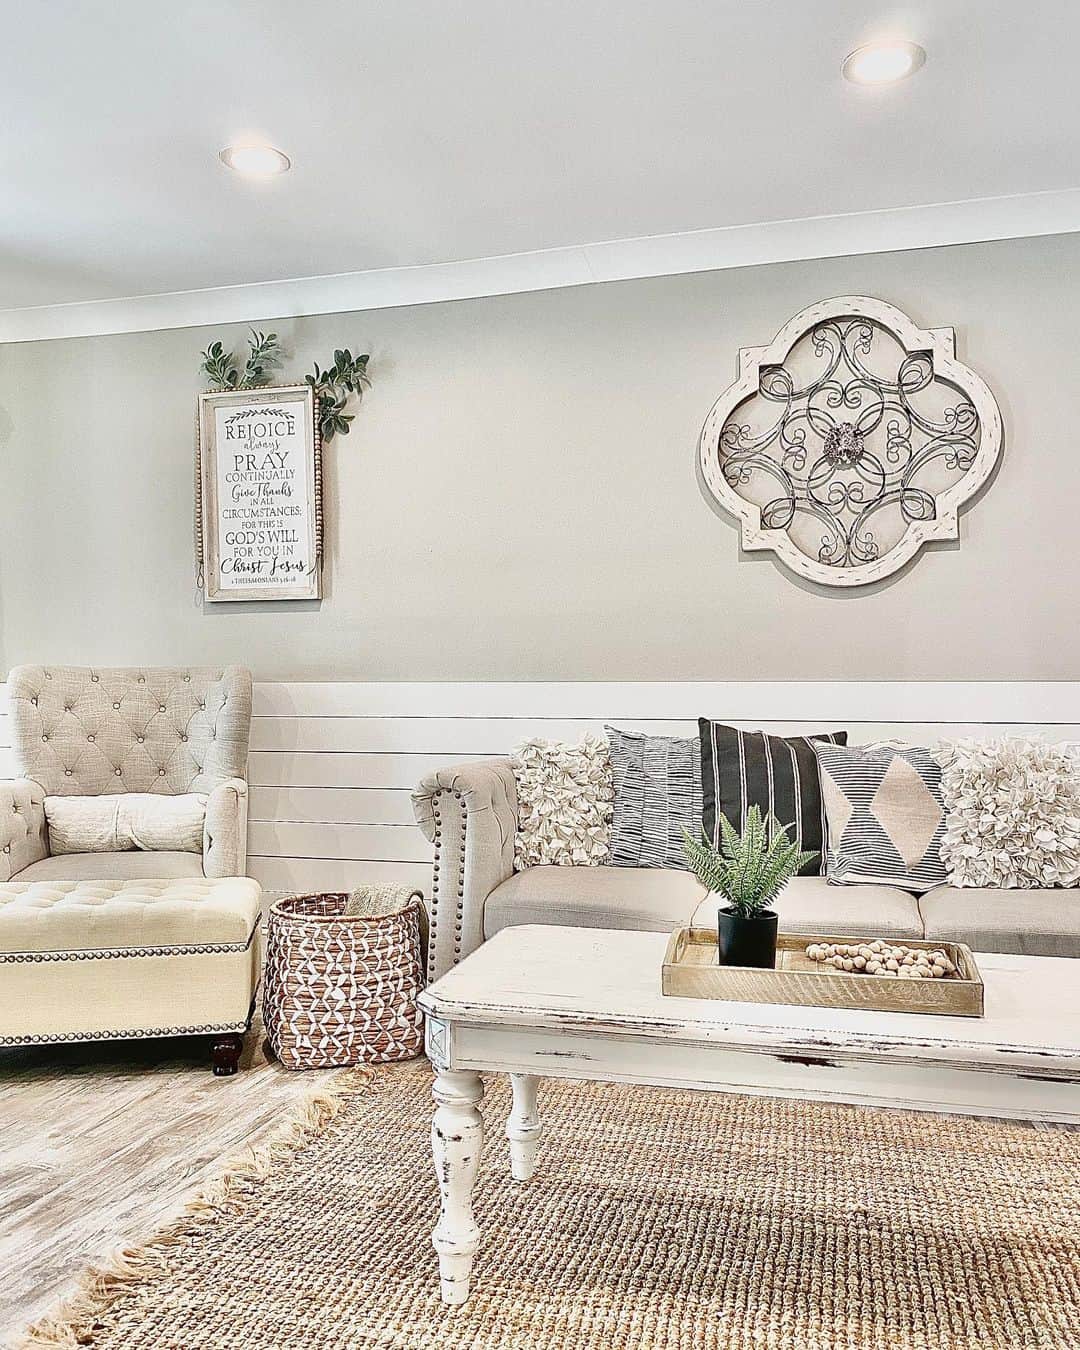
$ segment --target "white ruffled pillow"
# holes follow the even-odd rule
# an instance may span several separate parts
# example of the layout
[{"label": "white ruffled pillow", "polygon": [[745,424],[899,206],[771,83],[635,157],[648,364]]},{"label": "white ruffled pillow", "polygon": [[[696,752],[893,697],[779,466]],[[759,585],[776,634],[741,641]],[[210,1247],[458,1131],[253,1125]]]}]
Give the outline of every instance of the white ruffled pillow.
[{"label": "white ruffled pillow", "polygon": [[1008,738],[989,742],[962,741],[940,745],[935,753],[944,768],[942,787],[947,816],[941,851],[952,886],[1020,889],[1074,887],[1080,882],[1080,748],[1073,745],[1053,745],[1034,739]]},{"label": "white ruffled pillow", "polygon": [[515,871],[540,864],[595,866],[604,863],[609,855],[613,792],[608,742],[604,738],[588,735],[577,746],[535,737],[521,745],[511,757],[517,786],[519,826],[515,841]]}]

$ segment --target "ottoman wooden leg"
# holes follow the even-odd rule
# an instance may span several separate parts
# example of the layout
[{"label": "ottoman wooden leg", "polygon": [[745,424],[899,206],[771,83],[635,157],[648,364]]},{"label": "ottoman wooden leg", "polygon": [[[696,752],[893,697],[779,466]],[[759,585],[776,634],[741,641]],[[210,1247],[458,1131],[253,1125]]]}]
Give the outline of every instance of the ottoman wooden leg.
[{"label": "ottoman wooden leg", "polygon": [[211,1057],[213,1072],[216,1076],[231,1076],[237,1072],[243,1044],[243,1036],[237,1033],[229,1033],[214,1037],[211,1046]]}]

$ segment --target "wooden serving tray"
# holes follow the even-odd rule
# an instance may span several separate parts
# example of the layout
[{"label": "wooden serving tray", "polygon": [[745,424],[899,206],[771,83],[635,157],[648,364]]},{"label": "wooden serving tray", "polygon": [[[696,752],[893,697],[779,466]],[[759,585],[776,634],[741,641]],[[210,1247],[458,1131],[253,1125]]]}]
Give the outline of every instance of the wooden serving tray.
[{"label": "wooden serving tray", "polygon": [[914,949],[944,950],[956,967],[957,974],[931,980],[899,980],[846,972],[809,960],[804,951],[810,943],[861,943],[868,939],[827,935],[778,935],[777,966],[772,970],[719,965],[716,934],[708,929],[682,927],[671,934],[662,969],[662,991],[665,995],[733,1001],[976,1017],[983,1015],[984,985],[969,948],[962,943],[896,939]]}]

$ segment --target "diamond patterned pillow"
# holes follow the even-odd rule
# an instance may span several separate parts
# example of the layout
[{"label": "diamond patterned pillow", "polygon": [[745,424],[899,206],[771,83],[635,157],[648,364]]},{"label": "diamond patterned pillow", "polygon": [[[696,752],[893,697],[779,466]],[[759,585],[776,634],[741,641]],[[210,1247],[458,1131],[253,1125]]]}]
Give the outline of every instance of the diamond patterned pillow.
[{"label": "diamond patterned pillow", "polygon": [[942,884],[948,879],[940,848],[946,830],[941,767],[926,748],[879,745],[845,748],[822,742],[815,744],[827,822],[826,876],[837,884],[882,883],[919,893]]}]

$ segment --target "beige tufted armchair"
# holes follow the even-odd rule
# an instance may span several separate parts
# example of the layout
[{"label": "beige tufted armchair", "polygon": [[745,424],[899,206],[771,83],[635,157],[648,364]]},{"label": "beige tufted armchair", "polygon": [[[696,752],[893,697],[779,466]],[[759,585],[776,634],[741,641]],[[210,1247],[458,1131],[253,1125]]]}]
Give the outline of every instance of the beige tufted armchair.
[{"label": "beige tufted armchair", "polygon": [[[19,778],[0,783],[0,882],[242,876],[246,866],[247,786],[245,780],[251,714],[252,674],[237,666],[214,669],[112,669],[24,666],[12,669],[8,681],[13,747]],[[127,793],[207,794],[202,852],[51,853],[44,805],[46,796],[99,796]]]}]

